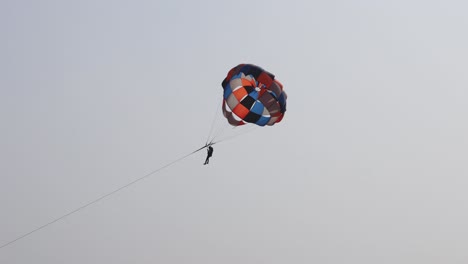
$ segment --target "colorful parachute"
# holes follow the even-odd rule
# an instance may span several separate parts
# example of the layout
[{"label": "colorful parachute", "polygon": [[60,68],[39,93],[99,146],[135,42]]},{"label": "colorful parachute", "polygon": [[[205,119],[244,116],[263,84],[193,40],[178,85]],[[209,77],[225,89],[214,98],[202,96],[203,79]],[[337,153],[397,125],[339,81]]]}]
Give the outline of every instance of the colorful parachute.
[{"label": "colorful parachute", "polygon": [[248,123],[252,123],[260,126],[273,125],[281,121],[286,110],[286,102],[287,96],[283,89],[282,84],[276,80],[274,75],[257,66],[250,64],[240,64],[229,71],[227,77],[223,80],[222,85],[224,90],[223,105],[223,114],[231,125],[238,126]]}]

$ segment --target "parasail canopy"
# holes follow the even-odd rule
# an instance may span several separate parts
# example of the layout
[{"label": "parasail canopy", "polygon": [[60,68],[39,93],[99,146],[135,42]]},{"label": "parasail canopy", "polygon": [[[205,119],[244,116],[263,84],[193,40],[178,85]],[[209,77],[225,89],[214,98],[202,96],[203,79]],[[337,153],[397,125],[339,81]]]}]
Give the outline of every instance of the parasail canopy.
[{"label": "parasail canopy", "polygon": [[270,126],[281,121],[286,110],[286,104],[287,96],[283,89],[283,85],[276,79],[274,75],[258,66],[251,64],[240,64],[229,71],[226,78],[222,81],[222,86],[224,90],[223,99],[223,114],[231,125],[238,126],[248,123],[252,123],[261,126],[269,125]]}]

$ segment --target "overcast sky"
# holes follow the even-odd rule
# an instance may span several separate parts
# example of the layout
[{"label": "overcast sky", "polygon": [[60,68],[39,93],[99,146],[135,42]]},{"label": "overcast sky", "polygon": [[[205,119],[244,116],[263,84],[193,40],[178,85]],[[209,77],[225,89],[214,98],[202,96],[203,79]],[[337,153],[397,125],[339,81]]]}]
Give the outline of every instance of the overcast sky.
[{"label": "overcast sky", "polygon": [[0,263],[17,264],[133,263],[268,264],[298,263],[361,264],[468,263],[468,48],[468,5],[463,1],[366,0],[356,1],[203,0],[145,1],[21,1],[5,0],[0,3],[0,240],[1,245],[175,160],[204,145],[222,93],[221,82],[229,69],[240,63],[254,63],[275,74],[288,94],[288,108],[282,123],[258,129],[217,145],[209,166],[202,166],[206,152],[199,152],[87,208],[0,250]]}]

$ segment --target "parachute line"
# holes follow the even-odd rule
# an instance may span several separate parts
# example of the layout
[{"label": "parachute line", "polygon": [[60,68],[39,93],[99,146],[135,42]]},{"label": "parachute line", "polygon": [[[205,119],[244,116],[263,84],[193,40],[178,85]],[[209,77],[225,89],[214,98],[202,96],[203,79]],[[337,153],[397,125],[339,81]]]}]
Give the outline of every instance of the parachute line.
[{"label": "parachute line", "polygon": [[222,103],[221,101],[217,106],[216,110],[213,116],[213,118],[210,129],[207,139],[205,144],[212,142],[212,136],[215,126],[219,126],[219,121],[218,123],[219,118],[218,117],[218,113],[221,107]]},{"label": "parachute line", "polygon": [[217,138],[224,133],[227,128],[232,128],[233,126],[226,122],[225,121],[224,115],[222,113],[221,108],[223,104],[222,100],[221,102],[218,103],[211,126],[209,130],[209,135],[208,133],[206,144],[208,145],[216,141]]},{"label": "parachute line", "polygon": [[237,133],[235,133],[231,135],[223,137],[217,140],[213,139],[212,143],[215,144],[231,140],[245,134],[250,133],[257,129],[259,127],[257,126],[250,126],[244,125],[242,130],[240,132],[238,127],[234,127],[233,126],[232,131],[233,131],[237,128]]},{"label": "parachute line", "polygon": [[132,181],[120,187],[97,198],[55,219],[32,230],[12,240],[1,245],[0,250],[32,234],[53,224],[63,219],[84,209],[112,195],[130,186],[135,184],[140,181],[147,178],[160,171],[192,155],[209,146],[215,143],[210,143],[192,152],[172,161],[161,167],[150,172],[143,176]]}]

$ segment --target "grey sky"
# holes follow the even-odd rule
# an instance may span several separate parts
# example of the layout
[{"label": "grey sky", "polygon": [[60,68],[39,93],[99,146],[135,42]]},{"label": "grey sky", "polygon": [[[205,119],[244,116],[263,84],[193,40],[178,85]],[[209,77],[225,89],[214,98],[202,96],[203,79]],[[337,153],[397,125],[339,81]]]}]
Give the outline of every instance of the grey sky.
[{"label": "grey sky", "polygon": [[131,181],[203,145],[222,92],[220,83],[230,68],[244,62],[257,64],[276,74],[288,94],[288,110],[282,122],[217,145],[210,166],[202,166],[205,152],[200,152],[151,177],[49,227],[0,250],[0,263],[72,263],[271,263],[373,263],[468,263],[468,153],[468,103],[468,34],[467,3],[461,1],[113,1],[4,1],[0,2],[0,245]]}]

